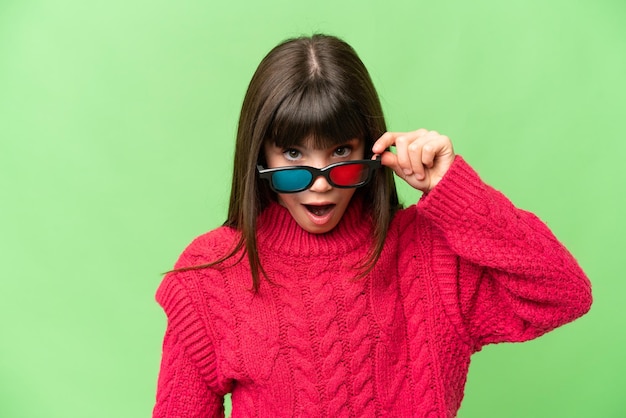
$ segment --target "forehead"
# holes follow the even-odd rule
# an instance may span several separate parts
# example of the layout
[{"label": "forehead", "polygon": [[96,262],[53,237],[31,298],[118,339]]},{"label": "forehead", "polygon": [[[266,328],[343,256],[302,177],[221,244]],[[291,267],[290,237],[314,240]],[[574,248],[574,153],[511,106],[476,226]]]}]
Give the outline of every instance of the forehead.
[{"label": "forehead", "polygon": [[266,141],[266,144],[275,146],[281,148],[295,147],[318,150],[333,148],[344,145],[350,145],[354,147],[358,147],[364,144],[365,141],[361,138],[357,137],[347,138],[333,138],[321,137],[313,135],[308,135],[301,138],[296,138],[285,136]]},{"label": "forehead", "polygon": [[334,148],[340,146],[349,145],[356,148],[359,148],[364,145],[364,140],[358,137],[343,139],[345,138],[333,139],[321,139],[310,135],[302,138],[300,140],[284,141],[269,140],[264,144],[267,146],[273,146],[281,148],[295,147],[314,150],[324,150]]}]

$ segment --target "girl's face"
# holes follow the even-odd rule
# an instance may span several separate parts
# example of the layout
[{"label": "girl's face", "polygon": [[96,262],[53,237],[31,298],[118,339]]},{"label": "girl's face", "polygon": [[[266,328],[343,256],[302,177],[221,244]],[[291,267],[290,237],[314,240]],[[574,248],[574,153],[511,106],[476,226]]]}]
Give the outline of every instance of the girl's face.
[{"label": "girl's face", "polygon": [[[319,234],[328,232],[337,226],[346,210],[356,189],[337,188],[330,185],[324,177],[317,177],[309,189],[301,192],[284,194],[278,193],[278,200],[281,205],[287,208],[297,223],[307,232]],[[323,168],[333,163],[352,160],[364,159],[364,141],[356,138],[343,144],[324,149],[311,148],[312,140],[305,140],[301,146],[296,146],[284,149],[278,147],[271,141],[265,142],[264,149],[268,168],[302,165],[318,168]]]}]

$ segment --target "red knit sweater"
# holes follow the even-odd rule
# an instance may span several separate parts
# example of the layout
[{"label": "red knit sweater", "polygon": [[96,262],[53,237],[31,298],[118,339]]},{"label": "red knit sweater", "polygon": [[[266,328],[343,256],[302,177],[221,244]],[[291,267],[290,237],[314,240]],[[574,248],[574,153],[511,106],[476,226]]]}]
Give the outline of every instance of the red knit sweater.
[{"label": "red knit sweater", "polygon": [[[232,417],[454,417],[460,406],[471,355],[487,343],[529,340],[585,314],[591,303],[590,283],[573,258],[536,216],[515,208],[503,195],[483,183],[459,156],[442,181],[416,205],[397,213],[390,227],[383,253],[373,271],[365,279],[355,280],[354,266],[366,256],[372,227],[357,200],[353,202],[338,226],[326,235],[312,235],[301,229],[282,206],[273,204],[259,218],[258,243],[261,262],[271,281],[263,280],[257,294],[252,293],[248,259],[237,257],[214,268],[167,274],[156,295],[168,318],[154,417],[210,417],[223,415],[223,396],[232,391]],[[227,253],[237,238],[237,232],[224,226],[197,238],[184,252],[175,267],[191,266],[209,262]]]}]

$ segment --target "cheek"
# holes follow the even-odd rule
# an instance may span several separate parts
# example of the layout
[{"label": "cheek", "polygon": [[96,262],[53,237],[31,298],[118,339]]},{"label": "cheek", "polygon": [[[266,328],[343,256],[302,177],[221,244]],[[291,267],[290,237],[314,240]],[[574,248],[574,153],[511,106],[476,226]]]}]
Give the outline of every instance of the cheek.
[{"label": "cheek", "polygon": [[351,188],[353,189],[338,189],[341,190],[341,199],[344,206],[347,207],[352,198],[356,191],[356,189]]},{"label": "cheek", "polygon": [[294,196],[289,194],[277,194],[277,200],[280,205],[284,207],[288,208],[295,205],[296,204],[294,201]]},{"label": "cheek", "polygon": [[283,198],[282,195],[278,194],[276,195],[277,197],[277,201],[279,205],[280,203],[280,205],[285,207],[286,206]]}]

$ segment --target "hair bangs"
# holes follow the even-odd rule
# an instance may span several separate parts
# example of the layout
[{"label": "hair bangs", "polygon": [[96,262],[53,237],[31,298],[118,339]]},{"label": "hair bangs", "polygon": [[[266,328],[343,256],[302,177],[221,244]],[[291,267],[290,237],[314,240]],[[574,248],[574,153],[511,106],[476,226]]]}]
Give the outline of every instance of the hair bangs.
[{"label": "hair bangs", "polygon": [[269,128],[269,139],[279,147],[302,146],[307,140],[312,147],[322,149],[342,144],[354,138],[365,139],[366,123],[364,118],[350,98],[342,94],[331,86],[309,81],[300,89],[282,101],[275,112],[275,116]]}]

